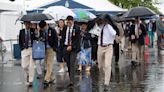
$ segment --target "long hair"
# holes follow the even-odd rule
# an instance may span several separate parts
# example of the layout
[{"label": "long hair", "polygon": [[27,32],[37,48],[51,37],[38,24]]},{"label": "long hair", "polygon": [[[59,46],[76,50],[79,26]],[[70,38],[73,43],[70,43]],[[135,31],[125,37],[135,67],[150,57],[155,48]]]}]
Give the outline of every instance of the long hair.
[{"label": "long hair", "polygon": [[60,19],[57,24],[58,27],[61,27],[59,25],[59,21],[62,21],[64,24],[65,27],[65,20],[64,19]]}]

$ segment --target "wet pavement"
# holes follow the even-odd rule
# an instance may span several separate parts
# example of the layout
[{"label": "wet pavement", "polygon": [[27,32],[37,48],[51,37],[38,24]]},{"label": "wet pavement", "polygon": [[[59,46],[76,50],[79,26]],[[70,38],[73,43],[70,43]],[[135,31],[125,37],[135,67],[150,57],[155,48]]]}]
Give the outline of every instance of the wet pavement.
[{"label": "wet pavement", "polygon": [[[147,49],[144,56],[142,57],[145,57],[145,61],[139,66],[135,67],[131,65],[129,57],[131,56],[130,52],[127,52],[122,55],[118,66],[113,63],[112,66],[112,75],[109,92],[164,92],[164,54],[162,55],[158,55],[156,49]],[[54,65],[54,69],[56,77],[56,84],[51,85],[45,89],[42,84],[42,79],[37,79],[35,74],[34,84],[33,82],[33,87],[31,88],[26,87],[25,82],[24,76],[23,75],[23,71],[20,65],[16,65],[11,62],[7,63],[9,64],[3,64],[5,65],[0,64],[0,92],[103,92],[103,86],[100,84],[102,83],[101,79],[102,79],[99,74],[97,66],[93,66],[93,67],[90,73],[86,73],[84,72],[80,73],[76,73],[75,77],[76,82],[74,88],[67,88],[67,86],[69,82],[68,77],[68,73],[58,73],[59,68],[57,64]],[[13,62],[18,62],[19,61],[15,61]]]}]

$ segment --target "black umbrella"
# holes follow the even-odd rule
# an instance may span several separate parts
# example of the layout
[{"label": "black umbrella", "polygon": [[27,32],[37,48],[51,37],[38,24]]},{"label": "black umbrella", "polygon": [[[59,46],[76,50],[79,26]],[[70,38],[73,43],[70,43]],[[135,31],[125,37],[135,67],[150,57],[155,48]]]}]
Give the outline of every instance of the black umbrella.
[{"label": "black umbrella", "polygon": [[146,7],[136,7],[132,8],[123,15],[123,17],[138,17],[151,16],[156,15],[156,13],[150,9]]},{"label": "black umbrella", "polygon": [[121,17],[116,16],[112,16],[113,20],[116,22],[126,22],[135,20],[135,18],[128,18],[120,16]]},{"label": "black umbrella", "polygon": [[36,13],[32,13],[30,14],[24,15],[18,19],[21,21],[37,21],[46,20],[50,20],[54,18],[52,16],[48,14]]}]

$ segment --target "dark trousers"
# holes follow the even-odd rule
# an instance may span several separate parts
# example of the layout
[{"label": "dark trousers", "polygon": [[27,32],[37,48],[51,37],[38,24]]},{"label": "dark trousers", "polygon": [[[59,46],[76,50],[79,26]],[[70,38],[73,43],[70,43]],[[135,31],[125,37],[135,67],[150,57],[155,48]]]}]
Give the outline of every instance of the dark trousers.
[{"label": "dark trousers", "polygon": [[64,59],[67,64],[69,76],[70,78],[70,82],[74,83],[75,77],[74,79],[75,73],[75,65],[76,61],[77,53],[72,51],[73,52],[68,52],[67,49],[67,47],[64,47],[63,51],[63,55]]},{"label": "dark trousers", "polygon": [[119,62],[119,43],[116,43],[116,41],[114,41],[114,46],[113,44],[114,48],[114,52],[115,58],[115,62]]},{"label": "dark trousers", "polygon": [[63,55],[62,48],[60,46],[57,48],[56,55],[57,62],[62,63],[63,62],[62,57],[63,59]]},{"label": "dark trousers", "polygon": [[157,40],[158,50],[159,50],[163,49],[161,47],[161,36],[162,35],[158,36]]},{"label": "dark trousers", "polygon": [[97,60],[97,55],[98,45],[96,45],[92,46],[92,48],[91,53],[92,51],[91,56],[92,60],[95,60],[93,61]]}]

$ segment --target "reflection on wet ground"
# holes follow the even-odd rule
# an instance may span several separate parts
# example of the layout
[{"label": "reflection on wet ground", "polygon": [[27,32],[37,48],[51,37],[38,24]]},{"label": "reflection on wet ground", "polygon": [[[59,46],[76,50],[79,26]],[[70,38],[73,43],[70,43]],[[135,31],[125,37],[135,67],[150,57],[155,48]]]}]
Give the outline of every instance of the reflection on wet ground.
[{"label": "reflection on wet ground", "polygon": [[[116,66],[113,62],[112,71],[112,76],[110,86],[110,91],[108,92],[164,92],[164,55],[160,56],[156,53],[157,51],[153,49],[150,49],[145,52],[145,60],[141,65],[136,67],[132,66],[131,67],[130,61],[127,56],[129,55],[127,54],[122,55],[118,66]],[[93,66],[93,67],[90,73],[86,73],[84,72],[80,73],[76,73],[75,80],[76,80],[75,87],[73,88],[67,88],[67,86],[69,82],[67,73],[57,73],[56,71],[56,80],[57,78],[56,84],[52,85],[51,85],[47,88],[44,89],[41,78],[38,80],[35,75],[35,80],[33,84],[33,88],[28,88],[26,87],[24,82],[25,80],[23,76],[23,71],[20,66],[6,67],[2,67],[1,65],[0,70],[0,92],[103,92],[103,86],[100,84],[102,83],[101,78],[99,74],[97,66]],[[55,65],[55,69],[53,70],[57,71],[59,66]]]}]

